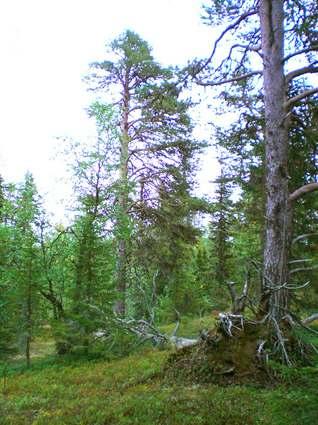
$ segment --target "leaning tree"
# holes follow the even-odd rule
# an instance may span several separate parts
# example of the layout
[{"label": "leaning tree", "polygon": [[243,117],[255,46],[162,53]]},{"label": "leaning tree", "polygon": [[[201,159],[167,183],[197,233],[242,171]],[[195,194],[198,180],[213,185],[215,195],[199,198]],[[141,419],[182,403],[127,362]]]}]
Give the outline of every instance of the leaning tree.
[{"label": "leaning tree", "polygon": [[[318,189],[317,182],[311,182],[290,193],[289,188],[289,175],[288,152],[290,128],[294,108],[318,92],[318,86],[314,87],[315,75],[318,71],[318,34],[317,30],[318,18],[318,5],[316,1],[264,0],[236,1],[228,0],[224,1],[212,0],[205,8],[206,15],[205,20],[209,25],[221,25],[221,32],[215,41],[209,59],[194,62],[188,69],[193,79],[198,85],[206,87],[222,87],[228,98],[239,91],[248,95],[253,91],[258,102],[262,102],[265,125],[265,188],[265,229],[261,297],[258,315],[258,319],[275,330],[281,346],[281,351],[287,363],[289,362],[284,346],[284,340],[281,329],[282,320],[288,316],[289,304],[288,259],[292,228],[292,204],[305,194]],[[294,84],[300,79],[304,79],[306,88],[295,95],[291,95]],[[244,99],[239,103],[244,105]],[[243,297],[247,298],[244,292]]]}]

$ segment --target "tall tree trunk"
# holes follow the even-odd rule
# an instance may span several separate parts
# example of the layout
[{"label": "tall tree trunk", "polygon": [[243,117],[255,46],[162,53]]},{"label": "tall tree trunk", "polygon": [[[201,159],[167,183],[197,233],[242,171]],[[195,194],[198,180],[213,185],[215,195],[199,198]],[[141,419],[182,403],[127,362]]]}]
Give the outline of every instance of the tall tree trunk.
[{"label": "tall tree trunk", "polygon": [[260,16],[263,62],[265,117],[266,122],[265,145],[266,177],[266,227],[264,253],[263,294],[270,286],[273,290],[270,294],[265,313],[270,313],[270,317],[279,321],[286,311],[288,306],[288,297],[287,290],[280,287],[286,283],[288,275],[288,236],[289,220],[287,159],[288,155],[288,129],[284,104],[286,99],[283,63],[284,53],[284,19],[283,0],[260,0]]},{"label": "tall tree trunk", "polygon": [[127,282],[127,233],[128,195],[128,154],[129,136],[128,132],[129,128],[129,105],[130,101],[129,84],[129,70],[126,70],[123,98],[123,102],[121,126],[121,133],[120,168],[120,178],[119,201],[120,210],[117,219],[117,229],[118,233],[117,250],[117,281],[116,287],[118,294],[118,299],[115,304],[115,312],[121,316],[125,316],[126,306],[125,298]]}]

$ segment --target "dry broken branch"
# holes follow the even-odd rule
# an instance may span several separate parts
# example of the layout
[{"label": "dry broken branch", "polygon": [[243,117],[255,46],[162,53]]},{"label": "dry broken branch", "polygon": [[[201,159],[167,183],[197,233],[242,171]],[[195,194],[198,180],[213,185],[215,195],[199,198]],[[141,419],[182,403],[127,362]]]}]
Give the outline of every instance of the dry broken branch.
[{"label": "dry broken branch", "polygon": [[293,269],[288,273],[292,274],[296,273],[301,272],[311,271],[316,269],[318,268],[318,264],[317,266],[307,267],[301,267],[294,269]]},{"label": "dry broken branch", "polygon": [[293,239],[292,244],[292,245],[296,243],[300,240],[310,237],[314,236],[318,236],[318,233],[307,233],[309,234],[304,234],[300,235]]},{"label": "dry broken branch", "polygon": [[313,322],[314,321],[318,320],[318,313],[316,313],[302,320],[301,322],[303,325],[307,325]]},{"label": "dry broken branch", "polygon": [[220,327],[224,333],[228,336],[233,337],[232,330],[233,328],[239,330],[243,330],[244,328],[244,319],[243,315],[239,314],[225,313],[219,313],[219,317],[218,318],[220,325]]}]

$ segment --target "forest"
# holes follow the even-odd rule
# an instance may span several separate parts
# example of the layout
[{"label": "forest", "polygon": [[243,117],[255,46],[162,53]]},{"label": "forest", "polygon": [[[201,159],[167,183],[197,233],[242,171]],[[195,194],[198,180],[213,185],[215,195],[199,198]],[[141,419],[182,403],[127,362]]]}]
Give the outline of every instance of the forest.
[{"label": "forest", "polygon": [[[162,66],[155,58],[150,44],[133,30],[126,30],[105,47],[105,60],[92,63],[84,82],[95,98],[86,110],[96,129],[96,138],[86,143],[64,140],[63,159],[71,170],[75,201],[68,206],[73,220],[67,224],[53,224],[30,172],[20,184],[0,179],[0,425],[35,424],[229,424],[317,424],[318,322],[318,198],[318,79],[318,3],[314,0],[209,0],[202,8],[202,22],[220,34],[211,42],[210,57],[189,59],[187,66]],[[211,197],[197,195],[199,159],[213,151],[218,153],[219,175],[211,185]],[[196,137],[194,111],[198,106],[198,92],[207,96],[211,115],[210,134],[204,139]]]}]

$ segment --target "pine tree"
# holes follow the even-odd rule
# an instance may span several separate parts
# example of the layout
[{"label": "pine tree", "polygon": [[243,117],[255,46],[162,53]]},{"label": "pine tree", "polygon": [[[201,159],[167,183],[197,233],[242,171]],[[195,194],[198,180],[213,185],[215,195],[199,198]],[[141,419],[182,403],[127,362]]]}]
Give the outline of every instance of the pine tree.
[{"label": "pine tree", "polygon": [[[258,89],[256,78],[263,78],[263,91],[260,100],[264,102],[265,138],[266,197],[264,252],[263,291],[267,293],[266,302],[262,304],[264,314],[269,313],[269,318],[278,321],[285,315],[288,308],[288,292],[284,288],[288,278],[288,261],[290,226],[290,205],[310,190],[317,190],[317,185],[313,184],[292,194],[288,191],[289,175],[287,167],[290,119],[293,109],[298,102],[306,100],[318,91],[317,87],[309,88],[294,96],[289,90],[292,82],[300,77],[317,72],[315,57],[317,46],[316,28],[318,20],[317,3],[309,0],[294,8],[292,2],[277,0],[262,0],[258,2],[224,2],[212,1],[206,8],[208,23],[228,23],[215,43],[212,54],[208,60],[196,63],[192,71],[198,83],[205,86],[220,86],[225,84],[244,87],[248,90]],[[225,59],[216,65],[216,53],[223,41],[230,33],[235,39]],[[306,66],[293,70],[291,66],[294,58],[303,59]],[[251,64],[258,64],[259,68],[252,68]],[[268,287],[276,288],[272,291],[267,291]],[[209,79],[212,70],[213,80]],[[260,55],[260,62],[256,59]]]},{"label": "pine tree", "polygon": [[174,184],[177,175],[176,171],[182,164],[183,152],[187,149],[191,152],[191,126],[190,119],[187,113],[190,102],[179,98],[180,90],[177,86],[173,70],[161,67],[153,58],[150,47],[136,34],[131,31],[127,31],[109,45],[115,60],[92,64],[97,72],[91,77],[97,84],[97,90],[111,90],[117,94],[114,104],[118,106],[120,157],[116,235],[117,243],[117,290],[120,295],[115,308],[118,314],[124,315],[126,306],[125,295],[129,277],[129,249],[132,227],[131,219],[143,217],[145,212],[151,210],[158,204],[159,193],[163,185],[167,190]]}]

